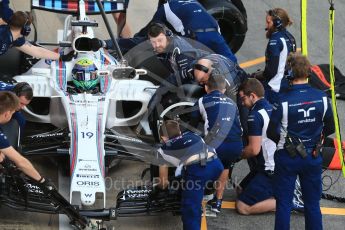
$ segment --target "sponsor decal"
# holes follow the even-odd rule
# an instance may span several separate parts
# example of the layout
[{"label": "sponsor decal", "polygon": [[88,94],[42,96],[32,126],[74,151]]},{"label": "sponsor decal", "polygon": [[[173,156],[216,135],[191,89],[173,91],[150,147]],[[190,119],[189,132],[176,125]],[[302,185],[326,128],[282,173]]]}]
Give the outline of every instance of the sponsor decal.
[{"label": "sponsor decal", "polygon": [[76,177],[81,178],[92,178],[96,179],[100,178],[99,175],[93,174],[76,174]]},{"label": "sponsor decal", "polygon": [[94,187],[99,187],[100,185],[101,184],[97,181],[77,181],[77,183],[76,181],[77,185],[81,186]]}]

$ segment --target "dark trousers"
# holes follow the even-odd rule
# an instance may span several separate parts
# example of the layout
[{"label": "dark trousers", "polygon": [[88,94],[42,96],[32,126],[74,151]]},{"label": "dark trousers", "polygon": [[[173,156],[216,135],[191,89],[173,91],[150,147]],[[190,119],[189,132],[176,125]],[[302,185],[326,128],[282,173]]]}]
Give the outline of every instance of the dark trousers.
[{"label": "dark trousers", "polygon": [[181,205],[181,209],[183,225],[183,230],[200,230],[201,224],[201,205],[203,197],[205,187],[208,182],[213,182],[217,180],[223,170],[222,164],[218,158],[206,163],[206,166],[202,166],[198,163],[193,164],[185,167],[183,174],[182,200]]},{"label": "dark trousers", "polygon": [[308,156],[304,159],[299,155],[293,158],[291,158],[285,150],[280,150],[275,153],[275,172],[273,182],[273,189],[276,200],[275,227],[276,230],[290,230],[290,217],[292,206],[292,202],[296,179],[298,174],[300,179],[303,201],[304,199],[305,230],[322,230],[322,217],[320,209],[320,202],[322,190],[322,182],[321,177],[322,169],[321,165],[322,161],[321,155],[316,158],[311,156],[311,150],[308,151]]}]

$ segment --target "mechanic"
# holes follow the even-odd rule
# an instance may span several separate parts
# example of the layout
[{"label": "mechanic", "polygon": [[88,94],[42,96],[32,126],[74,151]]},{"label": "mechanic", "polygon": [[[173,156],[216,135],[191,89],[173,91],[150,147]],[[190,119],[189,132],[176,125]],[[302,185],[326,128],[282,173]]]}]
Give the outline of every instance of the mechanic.
[{"label": "mechanic", "polygon": [[183,38],[174,35],[165,25],[158,23],[151,23],[148,33],[149,39],[154,51],[155,51],[159,60],[170,70],[171,74],[165,79],[161,81],[160,87],[156,90],[149,103],[148,107],[148,111],[151,129],[154,130],[153,123],[151,121],[155,120],[156,110],[158,115],[165,107],[160,103],[163,102],[161,98],[169,92],[176,92],[176,89],[181,85],[195,82],[192,72],[194,61],[209,53],[206,51],[195,48]]},{"label": "mechanic", "polygon": [[[45,183],[49,180],[45,180],[38,172],[29,161],[25,158],[10,145],[8,140],[6,136],[0,127],[0,161],[2,162],[5,157],[14,162],[15,164],[21,171],[34,180],[40,183]],[[20,106],[18,98],[14,93],[6,91],[0,93],[0,124],[2,125],[7,123],[11,118],[13,114]]]},{"label": "mechanic", "polygon": [[12,84],[8,84],[4,82],[0,81],[0,91],[11,91],[16,94],[16,95],[19,99],[19,107],[17,111],[14,113],[12,117],[17,120],[18,124],[22,131],[24,129],[26,122],[24,115],[18,110],[21,110],[22,109],[30,103],[33,97],[33,92],[32,88],[29,84],[25,82],[21,82],[14,85]]},{"label": "mechanic", "polygon": [[277,99],[277,93],[285,90],[288,86],[288,81],[284,78],[285,66],[287,58],[290,52],[296,52],[296,42],[294,37],[288,32],[286,28],[292,24],[292,22],[289,17],[287,13],[284,9],[279,8],[275,8],[268,11],[266,17],[266,38],[269,39],[265,54],[266,60],[265,68],[263,74],[263,81],[265,89],[265,97],[272,105]]},{"label": "mechanic", "polygon": [[241,154],[243,148],[242,137],[242,130],[240,122],[238,109],[235,103],[229,98],[224,95],[226,83],[225,77],[215,69],[213,69],[205,86],[207,94],[198,100],[192,113],[190,123],[192,127],[197,127],[200,120],[204,120],[204,126],[205,142],[212,147],[216,149],[217,154],[221,161],[224,167],[224,170],[217,181],[216,192],[216,196],[206,204],[210,207],[212,211],[219,213],[221,208],[223,194],[228,177],[230,169],[232,169],[235,162]]},{"label": "mechanic", "polygon": [[[220,33],[220,29],[217,22],[205,9],[197,0],[169,0],[158,8],[151,21],[152,22],[158,22],[167,25],[176,34],[196,40],[205,45],[217,54],[221,54],[237,64],[237,59],[228,46]],[[146,36],[147,26],[135,35],[144,37]]]},{"label": "mechanic", "polygon": [[203,57],[196,61],[196,62],[193,66],[193,74],[195,79],[198,83],[203,85],[207,82],[211,72],[213,68],[217,68],[220,73],[225,76],[226,82],[226,88],[225,95],[229,97],[235,101],[237,100],[236,96],[237,94],[238,88],[241,84],[243,82],[247,79],[247,75],[245,71],[236,63],[225,57],[219,54],[210,54]]},{"label": "mechanic", "polygon": [[275,230],[281,230],[290,229],[290,214],[292,207],[292,201],[297,175],[299,176],[304,202],[305,229],[311,229],[315,230],[322,229],[322,217],[320,209],[320,202],[322,190],[322,182],[321,178],[322,168],[322,157],[319,152],[319,145],[322,137],[326,137],[334,132],[334,124],[332,112],[332,108],[325,93],[317,89],[312,88],[308,83],[308,77],[310,73],[310,64],[308,59],[299,53],[293,53],[289,55],[287,65],[291,81],[291,86],[290,90],[279,95],[279,103],[273,109],[267,131],[267,136],[277,144],[277,151],[274,156],[275,160],[275,171],[273,179],[273,189],[276,202]]},{"label": "mechanic", "polygon": [[9,4],[9,0],[0,0],[0,25],[7,24],[8,21],[13,14],[13,12],[11,8],[10,10]]},{"label": "mechanic", "polygon": [[29,35],[31,29],[30,25],[32,21],[32,18],[29,12],[17,11],[9,18],[8,25],[0,25],[0,55],[5,54],[9,48],[14,47],[23,52],[27,54],[38,58],[42,58],[54,60],[69,61],[73,58],[74,54],[74,50],[65,55],[62,55],[41,47],[35,46],[25,41],[25,37]]},{"label": "mechanic", "polygon": [[236,210],[241,214],[245,215],[258,214],[270,211],[274,211],[276,206],[276,202],[273,196],[273,188],[274,158],[274,154],[276,150],[276,146],[274,142],[266,137],[266,132],[272,110],[272,106],[264,97],[264,88],[258,79],[250,78],[239,87],[239,95],[242,101],[243,106],[247,107],[250,111],[248,117],[248,145],[243,149],[241,157],[242,159],[255,158],[257,163],[254,172],[250,172],[251,179],[239,196],[236,202]]},{"label": "mechanic", "polygon": [[186,132],[182,135],[180,129],[178,122],[173,120],[168,120],[163,122],[162,126],[160,128],[160,134],[164,144],[158,151],[165,160],[182,170],[182,194],[181,209],[183,225],[183,229],[194,230],[200,230],[201,224],[202,205],[201,205],[206,184],[215,182],[223,170],[223,167],[216,155],[213,148],[207,146],[201,137],[191,132]]}]

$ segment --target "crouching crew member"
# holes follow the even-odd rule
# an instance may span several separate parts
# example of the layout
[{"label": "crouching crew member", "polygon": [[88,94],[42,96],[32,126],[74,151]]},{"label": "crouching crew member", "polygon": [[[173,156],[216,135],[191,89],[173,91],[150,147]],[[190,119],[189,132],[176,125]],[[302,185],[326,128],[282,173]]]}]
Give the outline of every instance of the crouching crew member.
[{"label": "crouching crew member", "polygon": [[[31,178],[41,183],[45,182],[45,180],[38,172],[29,161],[25,158],[10,145],[6,135],[2,131],[0,127],[0,162],[2,162],[5,157],[14,162],[17,167],[24,173]],[[0,92],[0,124],[2,125],[7,123],[11,118],[14,112],[18,109],[19,105],[19,101],[16,95],[11,92]]]},{"label": "crouching crew member", "polygon": [[248,145],[243,149],[242,156],[243,159],[256,158],[256,166],[254,170],[250,172],[251,178],[247,185],[243,189],[236,203],[236,210],[241,214],[246,215],[257,214],[275,210],[276,202],[273,196],[273,184],[274,162],[274,154],[276,150],[276,146],[274,142],[266,137],[266,132],[272,110],[272,107],[264,97],[264,86],[256,79],[251,78],[242,84],[239,89],[239,95],[242,101],[242,104],[249,109],[248,122]]},{"label": "crouching crew member", "polygon": [[[314,230],[322,229],[322,217],[320,209],[320,202],[322,190],[322,182],[321,178],[322,168],[322,160],[317,147],[322,137],[326,137],[334,132],[334,124],[331,107],[326,94],[322,91],[313,88],[307,83],[307,79],[310,72],[310,64],[307,58],[299,54],[290,54],[287,65],[288,65],[292,85],[290,90],[280,95],[278,106],[273,108],[269,125],[267,131],[267,136],[278,144],[275,156],[275,169],[273,189],[276,200],[275,230],[290,230],[290,214],[292,207],[293,194],[297,175],[299,175],[304,203],[305,229]],[[279,131],[276,129],[280,127]]]},{"label": "crouching crew member", "polygon": [[213,148],[207,146],[201,137],[191,132],[181,133],[178,122],[172,120],[164,121],[160,129],[160,134],[164,144],[158,151],[165,160],[177,167],[177,170],[182,169],[182,195],[181,208],[183,225],[183,229],[188,230],[200,230],[201,224],[201,205],[205,188],[208,183],[216,181],[223,170],[223,167],[216,155]]},{"label": "crouching crew member", "polygon": [[221,208],[223,194],[227,180],[228,180],[229,172],[235,162],[241,154],[243,148],[242,137],[242,130],[239,118],[239,113],[235,102],[234,102],[229,98],[224,95],[226,83],[224,76],[220,74],[217,69],[213,69],[205,86],[206,93],[208,94],[199,99],[195,106],[195,110],[192,114],[191,125],[196,127],[200,120],[204,120],[204,131],[206,143],[216,149],[217,154],[221,161],[224,167],[224,170],[218,180],[216,188],[216,196],[211,200],[208,203],[212,211],[219,213]]},{"label": "crouching crew member", "polygon": [[32,88],[29,84],[25,82],[21,82],[14,85],[5,83],[5,82],[0,81],[0,91],[11,91],[16,94],[19,100],[19,104],[18,111],[15,112],[12,117],[17,120],[18,124],[23,132],[23,128],[24,129],[26,121],[24,116],[19,110],[23,109],[26,106],[30,103],[33,97],[33,92]]}]

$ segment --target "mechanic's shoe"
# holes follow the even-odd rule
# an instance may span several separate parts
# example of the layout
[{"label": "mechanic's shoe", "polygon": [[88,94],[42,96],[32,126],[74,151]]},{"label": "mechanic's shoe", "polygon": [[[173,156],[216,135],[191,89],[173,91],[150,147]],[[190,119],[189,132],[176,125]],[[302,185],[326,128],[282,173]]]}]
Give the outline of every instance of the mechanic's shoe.
[{"label": "mechanic's shoe", "polygon": [[293,201],[292,200],[293,204],[292,209],[293,211],[304,212],[304,202],[302,198],[302,194],[301,189],[299,182],[299,180],[297,180],[296,183],[294,192]]},{"label": "mechanic's shoe", "polygon": [[207,206],[210,210],[214,212],[219,213],[221,212],[222,200],[223,199],[217,199],[215,196],[215,198],[207,202]]}]

